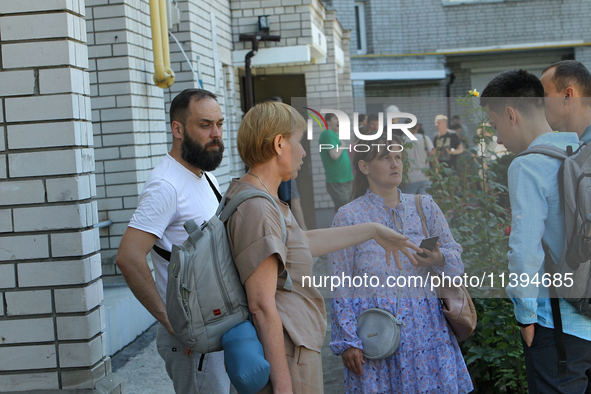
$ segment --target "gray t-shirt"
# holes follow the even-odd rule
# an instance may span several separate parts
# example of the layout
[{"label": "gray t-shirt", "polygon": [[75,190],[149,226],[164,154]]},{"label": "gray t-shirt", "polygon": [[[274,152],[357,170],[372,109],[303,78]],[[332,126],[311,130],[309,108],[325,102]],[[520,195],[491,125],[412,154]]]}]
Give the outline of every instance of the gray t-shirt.
[{"label": "gray t-shirt", "polygon": [[411,142],[413,147],[405,150],[405,151],[410,162],[409,163],[409,167],[408,174],[410,183],[413,183],[428,180],[428,177],[421,171],[429,166],[427,162],[428,154],[433,148],[433,144],[430,137],[419,134],[415,134],[418,140],[415,141],[408,138],[406,142]]}]

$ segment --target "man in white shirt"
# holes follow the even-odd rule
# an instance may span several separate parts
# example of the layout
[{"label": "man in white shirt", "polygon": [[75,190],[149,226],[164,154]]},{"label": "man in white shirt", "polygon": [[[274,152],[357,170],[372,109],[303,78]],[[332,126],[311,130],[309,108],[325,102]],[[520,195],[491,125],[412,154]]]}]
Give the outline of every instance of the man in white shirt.
[{"label": "man in white shirt", "polygon": [[[116,262],[134,295],[159,322],[157,337],[158,352],[165,361],[168,374],[173,381],[175,392],[185,394],[203,393],[220,394],[230,393],[230,383],[223,364],[223,351],[205,355],[194,353],[183,345],[175,336],[167,316],[165,305],[168,261],[173,244],[181,244],[188,236],[182,225],[188,220],[193,219],[198,223],[208,220],[215,214],[219,198],[219,186],[214,175],[205,173],[218,167],[223,157],[222,131],[224,119],[215,95],[208,91],[199,89],[187,89],[176,96],[171,105],[170,114],[173,141],[171,150],[149,175],[139,200],[138,206],[121,241]],[[155,282],[146,259],[147,253],[151,253],[155,275]]]}]

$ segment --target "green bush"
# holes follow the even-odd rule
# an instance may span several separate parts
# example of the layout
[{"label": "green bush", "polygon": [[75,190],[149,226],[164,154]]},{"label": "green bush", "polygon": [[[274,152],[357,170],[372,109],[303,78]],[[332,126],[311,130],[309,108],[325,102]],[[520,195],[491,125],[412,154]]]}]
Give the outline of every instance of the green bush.
[{"label": "green bush", "polygon": [[[508,236],[506,230],[511,220],[507,186],[507,170],[514,156],[507,155],[500,158],[477,154],[477,149],[473,148],[458,157],[455,171],[442,164],[434,163],[427,173],[433,183],[429,191],[446,216],[455,239],[463,248],[462,260],[468,275],[480,277],[492,273],[497,280],[495,287],[469,288],[478,314],[478,325],[474,334],[460,345],[477,393],[527,393],[527,386],[520,331],[515,325],[513,305],[500,285],[499,274],[508,274]],[[472,94],[458,100],[466,109],[466,119],[474,129],[479,126],[491,130],[487,123],[486,111],[479,107],[473,107]],[[488,144],[493,138],[484,134],[475,138],[475,144]]]},{"label": "green bush", "polygon": [[460,344],[467,366],[478,394],[509,393],[521,394],[527,392],[527,385],[520,330],[515,324],[513,304],[508,298],[473,298],[479,320],[475,332],[465,341]]}]

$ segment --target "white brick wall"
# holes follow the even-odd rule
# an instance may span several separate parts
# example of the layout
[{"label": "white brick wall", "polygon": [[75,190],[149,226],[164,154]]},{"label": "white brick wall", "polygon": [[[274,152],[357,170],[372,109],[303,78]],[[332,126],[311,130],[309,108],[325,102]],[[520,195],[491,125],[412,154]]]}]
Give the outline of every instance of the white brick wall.
[{"label": "white brick wall", "polygon": [[16,282],[15,277],[14,264],[4,264],[0,266],[0,288],[10,288],[14,287]]},{"label": "white brick wall", "polygon": [[25,181],[7,181],[0,183],[0,205],[11,205],[26,204],[41,203],[45,202],[45,189],[42,180],[38,179]]},{"label": "white brick wall", "polygon": [[7,177],[6,160],[6,155],[0,155],[0,179],[3,179]]},{"label": "white brick wall", "polygon": [[23,208],[17,208],[13,209],[14,225],[15,232],[34,231],[40,231],[77,228],[80,226],[87,227],[92,225],[92,218],[91,204],[81,204],[62,206],[59,210],[52,206]]},{"label": "white brick wall", "polygon": [[83,366],[90,367],[101,359],[104,351],[102,341],[103,337],[99,336],[88,342],[59,344],[59,352],[60,366],[66,368],[70,367]]},{"label": "white brick wall", "polygon": [[37,0],[20,0],[17,2],[10,0],[0,0],[0,9],[3,13],[7,14],[35,12],[50,11],[63,11],[67,10],[74,13],[84,15],[84,8],[81,6],[84,4],[84,0],[45,0],[41,2]]},{"label": "white brick wall", "polygon": [[8,146],[13,149],[25,149],[47,147],[82,146],[92,144],[92,129],[89,122],[71,121],[55,123],[28,124],[8,126]]},{"label": "white brick wall", "polygon": [[84,29],[82,28],[83,20],[71,14],[65,13],[51,13],[47,14],[19,15],[7,16],[0,18],[0,31],[3,41],[23,40],[57,38],[71,38],[78,41],[85,41],[85,36],[83,36]]},{"label": "white brick wall", "polygon": [[[102,344],[104,327],[100,320],[103,299],[98,235],[98,229],[91,227],[98,221],[97,202],[91,200],[96,191],[91,115],[90,77],[83,69],[88,66],[88,58],[84,0],[0,0],[0,50],[2,57],[0,72],[0,179],[0,330],[2,338],[0,348],[0,391],[30,390],[36,392],[72,387],[93,388],[96,381],[110,372],[105,369],[106,351]],[[80,349],[77,354],[70,349]]]},{"label": "white brick wall", "polygon": [[61,340],[78,340],[93,337],[100,332],[101,326],[101,309],[97,309],[87,315],[79,316],[75,316],[61,317],[57,319],[57,326],[58,338]]},{"label": "white brick wall", "polygon": [[24,288],[31,287],[85,284],[98,278],[101,274],[101,263],[99,254],[95,254],[90,257],[80,260],[75,260],[55,261],[43,263],[23,263],[17,264],[17,273],[19,282],[19,286]]},{"label": "white brick wall", "polygon": [[[100,215],[102,221],[108,217],[115,221],[114,226],[126,225],[130,215],[117,213],[124,207],[123,198],[140,195],[144,179],[138,170],[153,169],[153,157],[157,162],[166,151],[163,90],[153,85],[152,74],[154,72],[149,12],[149,2],[145,0],[122,0],[114,4],[99,0],[87,2],[86,16],[89,40],[90,75],[97,168],[97,179]],[[110,234],[111,228],[101,230],[105,274],[114,274],[114,257],[121,234]],[[106,177],[109,183],[105,185]]]},{"label": "white brick wall", "polygon": [[88,230],[69,233],[57,233],[51,235],[51,239],[52,257],[71,257],[91,254],[99,249],[99,235],[98,228]]},{"label": "white brick wall", "polygon": [[111,371],[110,363],[102,362],[92,368],[83,370],[69,370],[63,371],[61,375],[62,379],[62,387],[64,390],[85,389],[90,389],[94,388],[94,384],[101,377],[105,375],[105,371]]},{"label": "white brick wall", "polygon": [[[46,41],[42,42],[28,42],[2,45],[3,68],[10,68],[35,67],[46,66],[71,66],[84,68],[88,67],[88,53],[86,45],[78,42],[68,41]],[[33,52],[37,56],[30,56]]]},{"label": "white brick wall", "polygon": [[55,368],[57,361],[55,344],[49,345],[19,346],[6,346],[0,347],[0,370],[5,371],[12,371],[38,369],[46,369]]},{"label": "white brick wall", "polygon": [[[0,96],[10,96],[29,95],[34,93],[34,87],[35,83],[34,72],[33,70],[23,70],[21,71],[9,71],[0,73]],[[0,24],[1,23],[2,18],[0,18]]]},{"label": "white brick wall", "polygon": [[6,99],[5,102],[7,117],[7,122],[38,121],[47,120],[70,119],[87,119],[86,106],[81,106],[80,97],[73,95],[68,94],[64,95],[36,96],[35,97],[15,98]]},{"label": "white brick wall", "polygon": [[103,300],[103,293],[102,280],[99,280],[87,286],[80,288],[58,289],[54,291],[56,306],[56,312],[59,313],[86,312],[98,306]]},{"label": "white brick wall", "polygon": [[63,178],[49,179],[46,181],[47,195],[48,202],[70,201],[74,201],[87,199],[92,196],[92,177],[89,175],[84,175],[80,176],[76,176],[68,178]]},{"label": "white brick wall", "polygon": [[24,235],[16,236],[11,233],[0,237],[0,262],[10,260],[36,259],[41,258],[48,258],[49,254],[48,235],[44,234],[36,235]]},{"label": "white brick wall", "polygon": [[85,172],[91,172],[94,168],[94,156],[91,149],[73,149],[67,150],[42,151],[10,154],[8,156],[11,177],[16,177],[47,176],[65,174],[75,174]]},{"label": "white brick wall", "polygon": [[[23,315],[48,314],[52,312],[51,298],[51,294],[50,290],[37,290],[35,291],[23,291],[9,292],[5,293],[6,305],[6,313],[8,316]],[[29,342],[44,342],[36,340],[37,338],[34,336],[29,338]]]},{"label": "white brick wall", "polygon": [[89,78],[88,74],[78,69],[68,68],[61,69],[43,69],[39,71],[40,89],[40,94],[68,93],[90,94],[89,87]]},{"label": "white brick wall", "polygon": [[46,373],[42,373],[6,374],[0,375],[0,391],[6,392],[19,390],[22,391],[26,390],[33,391],[38,390],[59,389],[59,384],[57,372],[50,372]]},{"label": "white brick wall", "polygon": [[0,209],[0,233],[11,232],[13,231],[12,212],[11,210],[7,209]]}]

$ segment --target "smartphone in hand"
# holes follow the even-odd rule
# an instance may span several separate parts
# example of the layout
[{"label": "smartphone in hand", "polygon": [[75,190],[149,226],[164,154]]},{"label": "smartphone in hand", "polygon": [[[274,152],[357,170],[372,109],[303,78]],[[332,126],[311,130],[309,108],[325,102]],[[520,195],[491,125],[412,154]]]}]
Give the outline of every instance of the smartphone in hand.
[{"label": "smartphone in hand", "polygon": [[[426,249],[430,251],[433,251],[439,239],[439,236],[436,236],[432,237],[423,239],[420,245],[418,246],[422,249]],[[427,254],[423,253],[417,253],[418,256],[425,258],[427,257]]]}]

